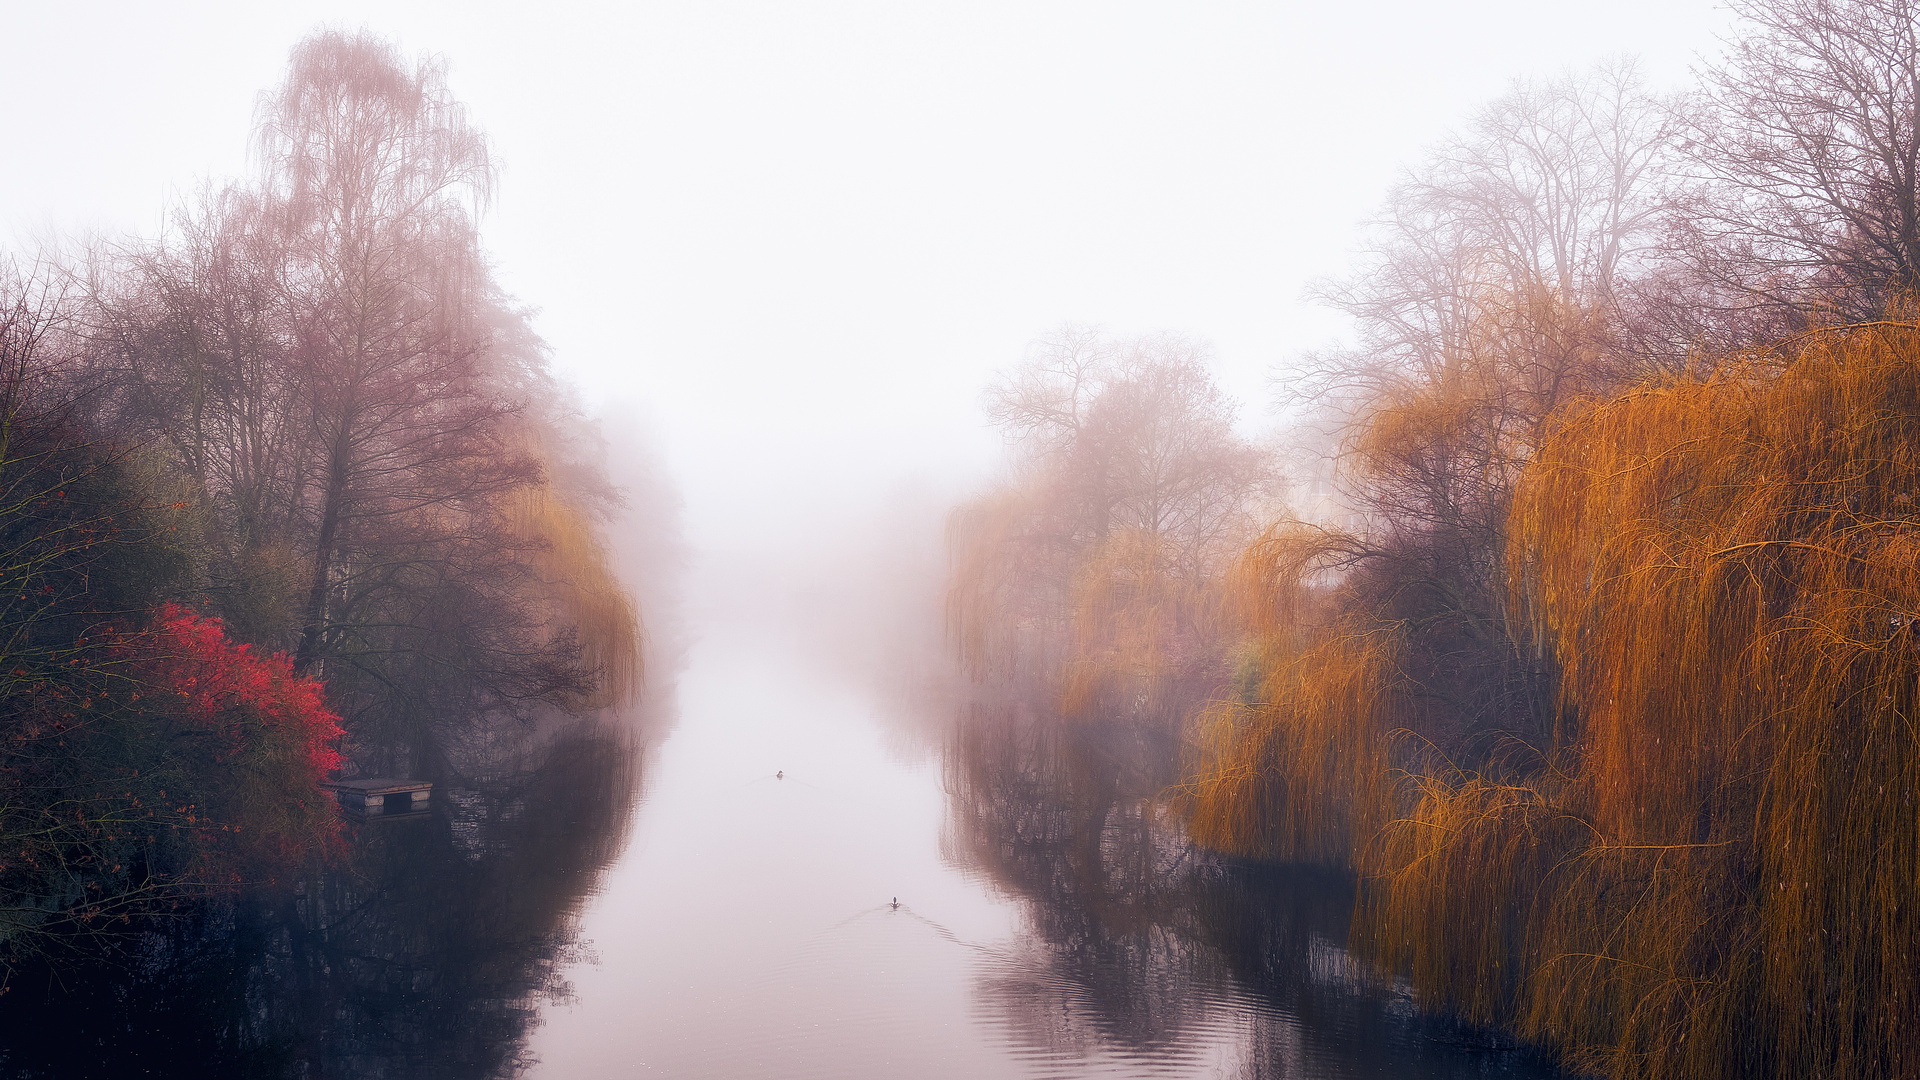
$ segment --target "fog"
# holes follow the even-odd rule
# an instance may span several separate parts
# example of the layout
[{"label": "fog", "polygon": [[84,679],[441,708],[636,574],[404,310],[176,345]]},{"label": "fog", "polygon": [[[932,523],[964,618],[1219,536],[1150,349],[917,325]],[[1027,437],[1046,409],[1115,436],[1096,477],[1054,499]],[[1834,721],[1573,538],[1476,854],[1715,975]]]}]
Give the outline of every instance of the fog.
[{"label": "fog", "polygon": [[[0,211],[0,485],[0,538],[40,553],[0,575],[0,628],[12,642],[0,711],[0,996],[0,1076],[60,1074],[85,1047],[228,1063],[285,1059],[283,1075],[805,1076],[1191,1076],[1911,1075],[1914,913],[1912,689],[1920,678],[1918,228],[1919,0],[1641,0],[1612,4],[646,2],[597,6],[340,2],[9,10]],[[211,866],[177,929],[90,939],[71,993],[53,946],[103,912],[171,913]],[[219,724],[220,749],[171,738],[177,724]]]},{"label": "fog", "polygon": [[1309,279],[1342,271],[1359,221],[1374,210],[1399,166],[1516,76],[1551,74],[1627,50],[1643,57],[1653,87],[1678,85],[1727,19],[1705,0],[1545,8],[1517,2],[1464,5],[689,3],[548,6],[398,3],[15,5],[6,18],[12,57],[0,77],[12,125],[0,172],[0,228],[17,249],[47,235],[157,233],[169,202],[204,180],[240,174],[256,95],[279,80],[291,44],[315,26],[365,27],[448,61],[450,84],[506,164],[484,234],[505,287],[532,306],[560,367],[614,426],[649,425],[686,497],[689,538],[707,565],[723,553],[790,550],[799,536],[860,513],[905,482],[952,494],[978,484],[1000,449],[979,413],[979,388],[1049,327],[1072,321],[1123,333],[1171,329],[1213,342],[1223,385],[1258,424],[1273,368],[1298,351],[1347,333],[1343,320],[1301,298]]}]

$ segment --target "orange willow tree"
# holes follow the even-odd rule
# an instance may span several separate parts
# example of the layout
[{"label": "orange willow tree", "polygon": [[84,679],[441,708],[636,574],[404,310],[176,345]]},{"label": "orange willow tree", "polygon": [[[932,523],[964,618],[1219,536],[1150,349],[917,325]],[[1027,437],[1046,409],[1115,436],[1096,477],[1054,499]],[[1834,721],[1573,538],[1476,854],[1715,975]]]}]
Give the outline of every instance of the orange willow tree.
[{"label": "orange willow tree", "polygon": [[[1920,820],[1914,808],[1920,753],[1914,722],[1920,678],[1920,507],[1920,326],[1892,322],[1816,334],[1777,379],[1763,360],[1709,382],[1649,391],[1584,413],[1559,434],[1516,507],[1517,558],[1529,564],[1536,625],[1566,666],[1562,721],[1580,757],[1563,801],[1592,825],[1595,838],[1579,879],[1545,914],[1542,960],[1562,969],[1536,981],[1528,1002],[1530,1025],[1610,1047],[1619,1073],[1641,1058],[1675,1073],[1705,1074],[1738,1050],[1771,1075],[1920,1075],[1916,887],[1920,882]],[[1582,1023],[1577,988],[1600,980],[1634,989],[1617,1033]],[[1636,918],[1609,879],[1647,882],[1648,918]],[[1613,947],[1585,948],[1571,929],[1612,928]]]},{"label": "orange willow tree", "polygon": [[1183,799],[1196,840],[1245,855],[1353,866],[1357,852],[1393,813],[1386,778],[1392,767],[1422,774],[1453,768],[1509,774],[1538,762],[1552,733],[1551,666],[1521,653],[1507,602],[1506,529],[1515,483],[1539,445],[1555,405],[1596,380],[1599,335],[1593,314],[1536,291],[1495,304],[1489,297],[1470,337],[1447,366],[1384,385],[1355,420],[1344,457],[1353,527],[1284,522],[1240,555],[1227,589],[1245,641],[1234,691],[1201,715]]},{"label": "orange willow tree", "polygon": [[1354,839],[1379,829],[1389,802],[1384,791],[1386,732],[1398,726],[1405,709],[1404,686],[1390,675],[1401,636],[1393,626],[1345,612],[1336,595],[1308,584],[1337,560],[1355,554],[1356,538],[1297,524],[1270,532],[1244,554],[1227,580],[1227,606],[1248,636],[1238,660],[1233,694],[1205,708],[1198,717],[1196,755],[1178,799],[1193,839],[1211,848],[1254,857],[1350,866]]},{"label": "orange willow tree", "polygon": [[1344,525],[1286,523],[1242,554],[1232,588],[1246,640],[1235,693],[1202,716],[1183,800],[1196,839],[1230,852],[1349,865],[1396,809],[1387,780],[1391,768],[1428,776],[1452,770],[1510,777],[1538,766],[1551,742],[1553,671],[1519,649],[1507,599],[1507,527],[1515,484],[1560,405],[1620,376],[1616,291],[1648,242],[1656,203],[1647,181],[1673,151],[1666,106],[1644,92],[1631,63],[1542,83],[1521,83],[1482,110],[1398,184],[1369,236],[1364,266],[1350,279],[1321,286],[1322,298],[1356,318],[1364,349],[1328,358],[1296,391],[1331,411],[1347,436],[1336,459],[1343,488],[1317,516]]},{"label": "orange willow tree", "polygon": [[[1754,356],[1723,364],[1710,379],[1657,383],[1569,411],[1522,473],[1510,519],[1509,572],[1514,617],[1538,663],[1562,670],[1552,747],[1533,769],[1458,769],[1436,758],[1392,784],[1380,761],[1353,759],[1354,789],[1386,799],[1390,824],[1352,823],[1368,885],[1357,923],[1362,945],[1387,963],[1407,966],[1423,996],[1562,1048],[1574,1064],[1621,1077],[1919,1075],[1920,815],[1914,802],[1920,774],[1920,389],[1920,325],[1890,322],[1821,332],[1796,343],[1789,358]],[[1377,745],[1394,721],[1375,707],[1390,679],[1344,705],[1351,744]],[[1368,664],[1361,649],[1341,663]]]}]

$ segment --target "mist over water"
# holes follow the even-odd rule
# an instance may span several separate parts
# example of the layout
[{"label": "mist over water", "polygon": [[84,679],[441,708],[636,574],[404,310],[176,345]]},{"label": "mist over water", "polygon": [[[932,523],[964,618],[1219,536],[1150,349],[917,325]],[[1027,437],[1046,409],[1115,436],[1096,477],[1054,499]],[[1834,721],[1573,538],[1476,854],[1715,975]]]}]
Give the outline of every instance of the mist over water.
[{"label": "mist over water", "polygon": [[[1367,983],[1343,953],[1352,883],[1304,870],[1274,872],[1227,865],[1193,850],[1154,797],[1169,779],[1167,747],[1124,725],[1097,725],[1062,734],[1018,700],[970,691],[942,654],[925,650],[933,620],[883,611],[928,585],[927,564],[869,558],[853,568],[813,564],[783,576],[793,603],[742,604],[741,570],[718,559],[702,562],[690,600],[692,643],[676,682],[677,722],[649,757],[629,842],[578,916],[584,960],[564,969],[568,994],[545,1005],[526,1046],[534,1076],[837,1077],[1146,1077],[1547,1076],[1549,1071],[1499,1038],[1418,1017],[1404,991]],[[843,608],[815,612],[806,602],[838,575]],[[895,499],[894,529],[932,523],[903,509]],[[894,631],[861,649],[857,625]],[[861,587],[862,575],[894,588]]]},{"label": "mist over water", "polygon": [[[0,1078],[108,1075],[481,1078],[1556,1077],[1551,1061],[1617,1076],[1916,1075],[1912,813],[1920,414],[1920,229],[1902,153],[1826,168],[1832,131],[1919,142],[1920,3],[1898,0],[1337,6],[677,1],[547,8],[301,2],[8,13],[18,55],[0,73],[19,126],[0,179],[0,493],[0,542],[46,545],[57,581],[1,568],[0,695]],[[429,811],[335,821],[329,777],[432,782]],[[1831,30],[1864,60],[1866,94],[1800,93]],[[1805,122],[1822,154],[1777,152]],[[126,561],[93,563],[95,528]]]},{"label": "mist over water", "polygon": [[[1403,991],[1362,980],[1341,948],[1352,908],[1350,880],[1230,865],[1193,851],[1153,797],[1168,778],[1165,746],[1126,724],[1059,730],[1018,699],[972,694],[951,671],[899,669],[941,661],[924,649],[929,628],[896,613],[890,638],[856,649],[857,635],[796,605],[771,617],[741,605],[734,569],[718,559],[696,564],[684,616],[685,660],[664,642],[649,698],[617,723],[554,732],[491,787],[445,792],[433,813],[356,825],[353,871],[247,902],[212,923],[182,925],[149,940],[142,954],[50,977],[21,973],[4,1003],[0,1064],[10,1076],[67,1075],[78,1044],[94,1066],[214,1076],[305,1075],[457,1077],[1144,1077],[1550,1076],[1503,1039],[1419,1017]],[[898,584],[915,574],[869,560],[863,571]]]}]

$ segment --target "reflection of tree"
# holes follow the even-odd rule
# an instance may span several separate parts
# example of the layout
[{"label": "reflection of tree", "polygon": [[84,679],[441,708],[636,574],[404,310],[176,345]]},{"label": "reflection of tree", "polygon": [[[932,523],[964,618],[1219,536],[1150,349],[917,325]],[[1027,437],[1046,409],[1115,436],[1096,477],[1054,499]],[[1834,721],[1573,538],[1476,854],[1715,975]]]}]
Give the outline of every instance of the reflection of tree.
[{"label": "reflection of tree", "polygon": [[360,826],[353,869],[142,934],[139,945],[75,971],[22,975],[0,1006],[0,1076],[149,1075],[149,1069],[206,1076],[494,1077],[521,1071],[524,1039],[540,1000],[566,994],[557,969],[579,945],[574,915],[622,844],[636,786],[636,751],[624,734],[584,721],[553,738],[527,768],[420,820],[372,820]]},{"label": "reflection of tree", "polygon": [[[1062,726],[978,713],[957,729],[945,758],[954,824],[950,854],[985,871],[996,883],[1037,901],[1031,914],[1056,976],[1070,978],[1100,1002],[1099,1014],[1112,1018],[1112,1036],[1145,1044],[1161,1041],[1189,1020],[1183,995],[1158,992],[1198,976],[1187,970],[1195,960],[1187,943],[1160,933],[1183,858],[1179,834],[1163,827],[1153,803],[1141,796],[1172,780],[1161,764],[1178,759],[1163,730],[1112,725]],[[1012,1018],[1057,1016],[1059,1009],[1028,1008],[1034,994],[1045,995],[1051,980],[1014,975],[994,986]],[[1085,1033],[1033,1032],[1034,1041],[1056,1046],[1080,1041]],[[1176,969],[1184,974],[1171,982],[1165,976]]]},{"label": "reflection of tree", "polygon": [[1241,1074],[1259,1077],[1348,1073],[1429,1076],[1539,1074],[1520,1054],[1462,1055],[1454,1044],[1475,1037],[1444,1021],[1417,1016],[1404,995],[1349,971],[1344,947],[1355,892],[1351,877],[1295,868],[1236,865],[1187,849],[1181,828],[1154,796],[1175,781],[1173,733],[1157,726],[1113,722],[1069,723],[1013,705],[975,706],[951,735],[944,760],[952,814],[947,854],[1026,902],[1032,932],[987,970],[980,987],[985,1009],[1014,1042],[1053,1057],[1076,1059],[1095,1051],[1182,1058],[1205,1042],[1239,1041]]}]

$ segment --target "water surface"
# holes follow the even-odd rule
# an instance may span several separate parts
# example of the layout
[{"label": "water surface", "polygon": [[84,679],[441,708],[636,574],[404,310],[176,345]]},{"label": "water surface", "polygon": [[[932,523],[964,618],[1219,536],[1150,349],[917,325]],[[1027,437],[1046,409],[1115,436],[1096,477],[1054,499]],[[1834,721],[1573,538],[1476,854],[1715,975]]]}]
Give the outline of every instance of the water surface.
[{"label": "water surface", "polygon": [[1352,900],[1352,881],[1328,874],[1226,865],[1190,850],[1152,793],[1163,789],[1176,756],[1170,733],[1118,723],[1065,725],[1010,701],[936,704],[946,722],[928,724],[926,706],[810,663],[804,644],[766,629],[713,633],[697,644],[679,688],[680,724],[652,758],[629,845],[581,912],[580,937],[592,959],[565,969],[569,995],[544,1006],[527,1048],[533,1076],[563,1080],[597,1077],[1459,1077],[1552,1075],[1501,1041],[1417,1016],[1403,990],[1357,978],[1342,947]]},{"label": "water surface", "polygon": [[1361,979],[1343,949],[1353,896],[1352,880],[1304,870],[1227,864],[1190,849],[1156,794],[1173,782],[1178,745],[1171,730],[1122,718],[1067,723],[1019,697],[917,690],[829,665],[805,634],[742,622],[708,626],[678,683],[678,725],[643,753],[631,721],[583,719],[476,758],[462,781],[437,790],[432,813],[354,825],[352,864],[114,939],[88,960],[15,969],[0,1003],[0,1077],[134,1076],[592,1080],[609,1077],[753,1078],[1300,1077],[1543,1077],[1551,1074],[1502,1040],[1419,1015],[1393,980]]}]

